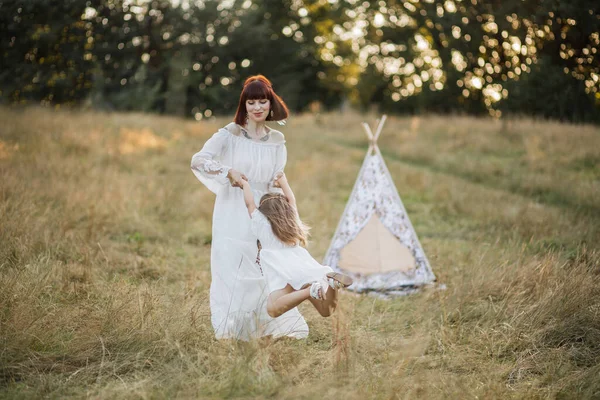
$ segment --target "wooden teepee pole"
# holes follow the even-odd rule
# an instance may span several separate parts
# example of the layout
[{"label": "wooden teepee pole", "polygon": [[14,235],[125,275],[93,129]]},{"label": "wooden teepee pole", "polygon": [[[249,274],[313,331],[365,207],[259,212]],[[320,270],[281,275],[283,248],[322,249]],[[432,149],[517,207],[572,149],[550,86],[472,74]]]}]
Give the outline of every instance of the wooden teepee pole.
[{"label": "wooden teepee pole", "polygon": [[381,119],[382,120],[377,119],[377,127],[376,132],[374,135],[369,125],[365,122],[361,123],[364,129],[369,141],[369,148],[367,154],[371,154],[372,150],[378,151],[377,141],[381,133],[384,124],[388,116],[384,114]]},{"label": "wooden teepee pole", "polygon": [[365,122],[362,122],[362,125],[368,138],[369,142],[369,147],[367,153],[369,155],[374,148],[375,145],[374,138],[374,137],[371,130],[369,125]]},{"label": "wooden teepee pole", "polygon": [[381,133],[383,127],[387,118],[387,115],[384,114],[382,117],[381,121],[380,121],[375,134],[374,137],[374,138],[375,143],[378,139]]}]

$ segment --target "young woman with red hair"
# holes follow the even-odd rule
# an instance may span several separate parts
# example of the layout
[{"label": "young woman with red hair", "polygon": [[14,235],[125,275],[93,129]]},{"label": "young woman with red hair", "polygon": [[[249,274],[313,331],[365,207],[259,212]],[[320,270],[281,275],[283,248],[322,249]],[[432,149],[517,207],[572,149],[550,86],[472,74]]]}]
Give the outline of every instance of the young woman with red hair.
[{"label": "young woman with red hair", "polygon": [[287,336],[302,338],[308,335],[308,327],[296,307],[277,318],[270,317],[266,309],[267,291],[266,282],[257,260],[257,238],[250,229],[250,222],[243,199],[242,183],[247,180],[258,204],[263,194],[282,191],[273,184],[283,172],[287,159],[284,134],[267,126],[266,121],[284,121],[288,116],[288,109],[284,102],[275,92],[270,81],[262,75],[249,77],[244,83],[234,121],[219,129],[192,158],[191,167],[194,174],[210,190],[216,194],[213,217],[211,255],[211,270],[212,280],[210,290],[211,320],[217,339],[232,338],[246,340],[263,336]]}]

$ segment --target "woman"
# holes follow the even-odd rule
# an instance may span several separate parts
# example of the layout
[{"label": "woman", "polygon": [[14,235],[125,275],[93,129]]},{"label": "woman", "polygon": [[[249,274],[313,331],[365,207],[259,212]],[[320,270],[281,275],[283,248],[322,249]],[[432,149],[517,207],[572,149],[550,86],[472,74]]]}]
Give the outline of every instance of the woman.
[{"label": "woman", "polygon": [[273,90],[270,81],[261,74],[247,79],[244,84],[234,121],[217,131],[192,158],[191,167],[196,177],[216,195],[213,217],[211,257],[211,271],[212,279],[210,291],[211,320],[217,339],[233,338],[245,340],[268,335],[302,338],[307,336],[308,326],[296,308],[277,318],[271,318],[266,311],[267,290],[266,283],[257,260],[258,250],[256,236],[252,234],[241,188],[243,180],[248,180],[257,203],[266,192],[281,191],[273,186],[278,174],[283,172],[287,159],[287,152],[283,133],[267,127],[265,121],[280,121],[287,118],[288,110],[284,102]]}]

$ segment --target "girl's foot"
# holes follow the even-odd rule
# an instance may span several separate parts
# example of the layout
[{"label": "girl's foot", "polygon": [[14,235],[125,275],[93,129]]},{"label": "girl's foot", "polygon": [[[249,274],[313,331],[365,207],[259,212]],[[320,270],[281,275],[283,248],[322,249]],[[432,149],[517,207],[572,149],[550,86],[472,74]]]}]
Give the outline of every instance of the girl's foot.
[{"label": "girl's foot", "polygon": [[326,274],[328,285],[335,290],[339,290],[339,289],[348,287],[353,283],[353,279],[349,276],[341,273],[335,272],[330,272]]},{"label": "girl's foot", "polygon": [[311,284],[309,292],[311,297],[318,300],[324,300],[325,298],[325,294],[327,290],[328,287],[324,283],[319,281],[316,281]]}]

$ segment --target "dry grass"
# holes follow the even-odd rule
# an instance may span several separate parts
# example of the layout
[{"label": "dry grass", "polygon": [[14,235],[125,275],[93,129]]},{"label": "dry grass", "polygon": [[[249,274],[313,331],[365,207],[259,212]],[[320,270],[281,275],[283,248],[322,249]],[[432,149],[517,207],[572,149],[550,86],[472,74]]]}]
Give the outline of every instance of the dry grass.
[{"label": "dry grass", "polygon": [[[387,163],[440,282],[448,286],[446,291],[433,290],[390,301],[344,294],[341,307],[333,318],[321,319],[308,305],[301,308],[312,328],[308,340],[241,343],[213,340],[208,302],[212,196],[189,171],[190,157],[225,120],[201,123],[147,115],[0,109],[0,315],[0,397],[13,398],[232,398],[316,398],[339,396],[348,399],[379,398],[592,398],[600,396],[600,248],[600,133],[598,128],[523,120],[506,123],[458,117],[390,118],[379,141]],[[374,116],[328,114],[318,118],[308,115],[295,117],[283,130],[287,138],[289,154],[287,173],[296,191],[302,216],[314,227],[310,251],[318,258],[323,256],[349,194],[367,146],[359,122]]]}]

